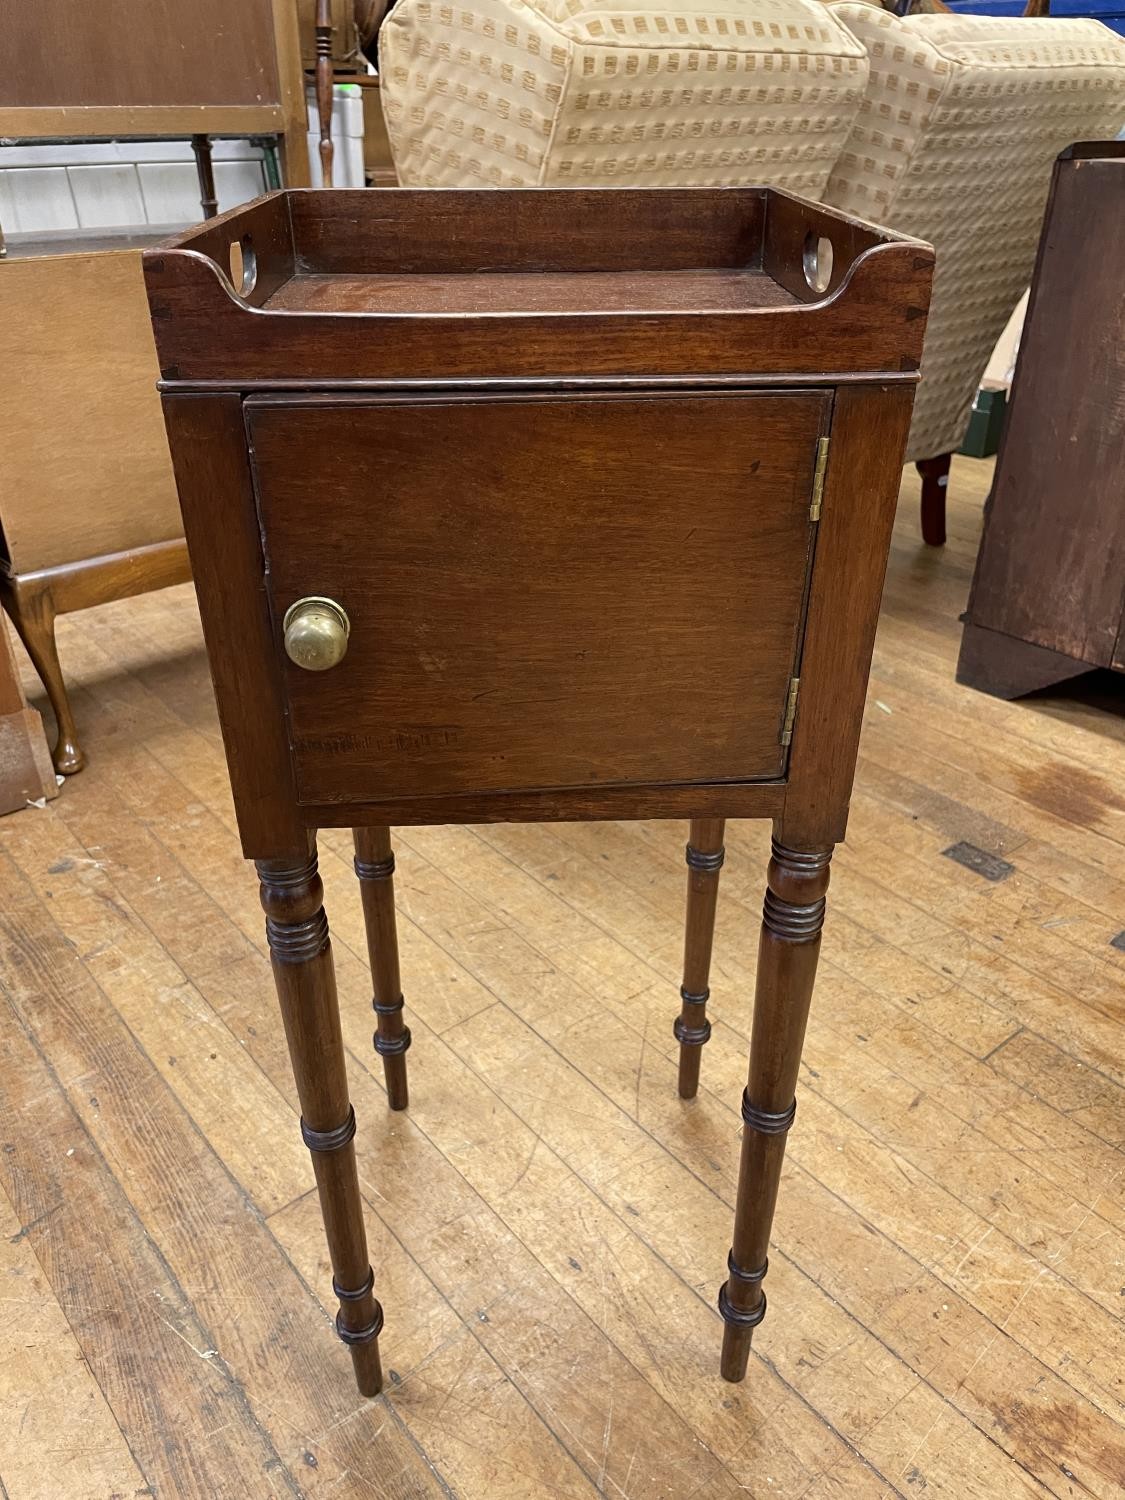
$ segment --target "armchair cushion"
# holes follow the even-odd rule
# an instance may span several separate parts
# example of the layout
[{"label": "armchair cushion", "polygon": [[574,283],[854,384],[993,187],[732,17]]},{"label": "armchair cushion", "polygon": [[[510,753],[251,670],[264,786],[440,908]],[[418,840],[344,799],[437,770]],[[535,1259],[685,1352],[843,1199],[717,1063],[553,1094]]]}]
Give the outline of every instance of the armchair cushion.
[{"label": "armchair cushion", "polygon": [[650,0],[403,0],[384,23],[379,40],[383,103],[399,181],[408,186],[782,185],[810,197],[820,197],[857,114],[867,79],[866,49],[816,0],[677,0],[675,7]]},{"label": "armchair cushion", "polygon": [[864,44],[871,64],[868,88],[853,130],[833,171],[823,198],[832,205],[929,241],[938,252],[933,293],[908,453],[915,461],[958,449],[966,431],[971,405],[992,348],[1031,276],[1054,159],[1074,141],[1113,137],[1125,119],[1125,43],[1098,21],[924,14],[901,19],[870,5],[847,0],[830,8]]}]

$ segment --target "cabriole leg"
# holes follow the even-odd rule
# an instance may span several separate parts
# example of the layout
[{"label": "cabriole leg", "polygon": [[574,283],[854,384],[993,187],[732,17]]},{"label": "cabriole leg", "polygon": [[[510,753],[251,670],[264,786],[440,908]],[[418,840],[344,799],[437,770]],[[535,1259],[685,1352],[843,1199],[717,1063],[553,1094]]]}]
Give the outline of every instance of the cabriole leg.
[{"label": "cabriole leg", "polygon": [[354,829],[355,870],[360,882],[373,987],[373,1008],[378,1020],[373,1040],[375,1051],[382,1057],[390,1108],[404,1110],[408,1104],[406,1053],[411,1043],[410,1029],[404,1024],[393,881],[395,863],[388,826]]},{"label": "cabriole leg", "polygon": [[723,842],[725,819],[692,819],[686,853],[688,872],[681,1012],[674,1024],[674,1033],[680,1044],[678,1087],[680,1098],[691,1099],[697,1095],[702,1047],[710,1037],[711,1028],[706,1011],[720,869],[724,860]]},{"label": "cabriole leg", "polygon": [[345,1059],[328,928],[314,845],[307,856],[293,860],[256,861],[273,969],[302,1113],[301,1131],[312,1157],[333,1272],[333,1287],[340,1304],[336,1325],[341,1339],[350,1346],[358,1388],[363,1395],[376,1396],[383,1388],[377,1337],[383,1324],[383,1310],[373,1294],[374,1276],[369,1262],[354,1150],[355,1116],[348,1098]]},{"label": "cabriole leg", "polygon": [[767,1253],[787,1133],[796,1112],[795,1090],[820,945],[832,849],[800,852],[782,846],[774,839],[760,939],[748,1082],[742,1105],[744,1128],[732,1250],[728,1259],[729,1277],[719,1293],[719,1308],[725,1323],[720,1373],[727,1381],[738,1382],[745,1377],[753,1330],[766,1314],[766,1300],[762,1284],[767,1270]]},{"label": "cabriole leg", "polygon": [[86,757],[79,744],[77,729],[58,653],[56,639],[56,616],[50,590],[23,590],[9,583],[4,590],[3,601],[45,690],[56,720],[57,738],[51,755],[57,773],[68,776],[79,772],[86,765]]}]

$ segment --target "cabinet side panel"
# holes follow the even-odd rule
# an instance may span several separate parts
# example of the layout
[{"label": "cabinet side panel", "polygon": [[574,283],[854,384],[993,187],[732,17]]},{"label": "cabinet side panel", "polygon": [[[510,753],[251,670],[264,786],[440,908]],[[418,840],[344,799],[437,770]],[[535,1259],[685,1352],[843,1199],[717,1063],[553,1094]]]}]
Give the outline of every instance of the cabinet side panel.
[{"label": "cabinet side panel", "polygon": [[259,527],[253,498],[240,399],[236,396],[165,395],[164,411],[244,853],[253,858],[283,857],[304,847],[304,832],[295,815],[293,785],[272,636]]},{"label": "cabinet side panel", "polygon": [[841,389],[836,398],[800,675],[800,684],[785,808],[779,827],[780,840],[791,848],[818,848],[844,838],[877,621],[914,394],[913,385],[896,386],[859,386]]}]

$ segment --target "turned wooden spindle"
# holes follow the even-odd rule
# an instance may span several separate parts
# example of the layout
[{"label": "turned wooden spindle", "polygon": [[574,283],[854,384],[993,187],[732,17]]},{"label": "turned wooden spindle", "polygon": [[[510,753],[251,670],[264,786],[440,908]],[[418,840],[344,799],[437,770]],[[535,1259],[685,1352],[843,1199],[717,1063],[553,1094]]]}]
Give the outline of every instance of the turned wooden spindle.
[{"label": "turned wooden spindle", "polygon": [[710,1037],[711,1025],[706,1016],[719,875],[725,856],[723,844],[725,820],[717,818],[692,819],[685,854],[688,871],[681,1011],[674,1024],[674,1034],[680,1045],[678,1092],[683,1099],[695,1098],[698,1090],[702,1047]]},{"label": "turned wooden spindle", "polygon": [[388,826],[376,826],[354,829],[355,870],[360,882],[373,987],[373,1007],[377,1020],[373,1042],[375,1051],[382,1057],[389,1104],[396,1111],[409,1106],[406,1055],[412,1036],[403,1019],[404,1003],[401,988],[393,878],[395,863]]},{"label": "turned wooden spindle", "polygon": [[191,145],[195,157],[202,213],[204,220],[217,215],[218,205],[214,179],[212,155],[212,142],[207,134],[196,134],[191,137]]},{"label": "turned wooden spindle", "polygon": [[302,1138],[311,1153],[333,1272],[333,1288],[340,1304],[336,1325],[340,1338],[350,1347],[358,1388],[363,1395],[376,1396],[383,1389],[378,1340],[383,1321],[383,1310],[374,1296],[374,1275],[369,1261],[354,1150],[355,1118],[349,1099],[333,962],[314,847],[307,857],[289,861],[273,859],[256,861],[275,982],[300,1102]]},{"label": "turned wooden spindle", "polygon": [[725,1323],[721,1362],[722,1377],[736,1383],[745,1377],[753,1330],[765,1316],[766,1300],[762,1284],[767,1270],[767,1253],[788,1130],[796,1113],[795,1091],[820,945],[832,848],[804,853],[786,848],[774,838],[760,937],[748,1080],[742,1103],[744,1127],[732,1249],[728,1261],[729,1277],[719,1293],[719,1308]]},{"label": "turned wooden spindle", "polygon": [[314,25],[315,49],[315,90],[320,132],[319,151],[323,187],[333,187],[333,170],[334,148],[332,138],[333,85],[331,0],[317,0]]}]

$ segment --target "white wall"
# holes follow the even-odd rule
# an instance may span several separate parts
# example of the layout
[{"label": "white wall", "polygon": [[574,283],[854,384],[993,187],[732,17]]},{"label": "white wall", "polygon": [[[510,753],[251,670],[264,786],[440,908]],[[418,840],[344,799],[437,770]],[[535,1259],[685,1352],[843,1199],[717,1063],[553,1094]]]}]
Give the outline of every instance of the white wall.
[{"label": "white wall", "polygon": [[[202,218],[198,182],[190,141],[154,142],[107,142],[78,144],[8,145],[0,148],[0,222],[6,234],[151,225],[182,227]],[[267,192],[263,149],[243,140],[215,139],[212,151],[216,191],[220,213]],[[363,187],[363,95],[356,86],[336,86],[333,111],[334,185],[344,187]],[[310,95],[309,154],[313,185],[320,186],[319,129]]]}]

